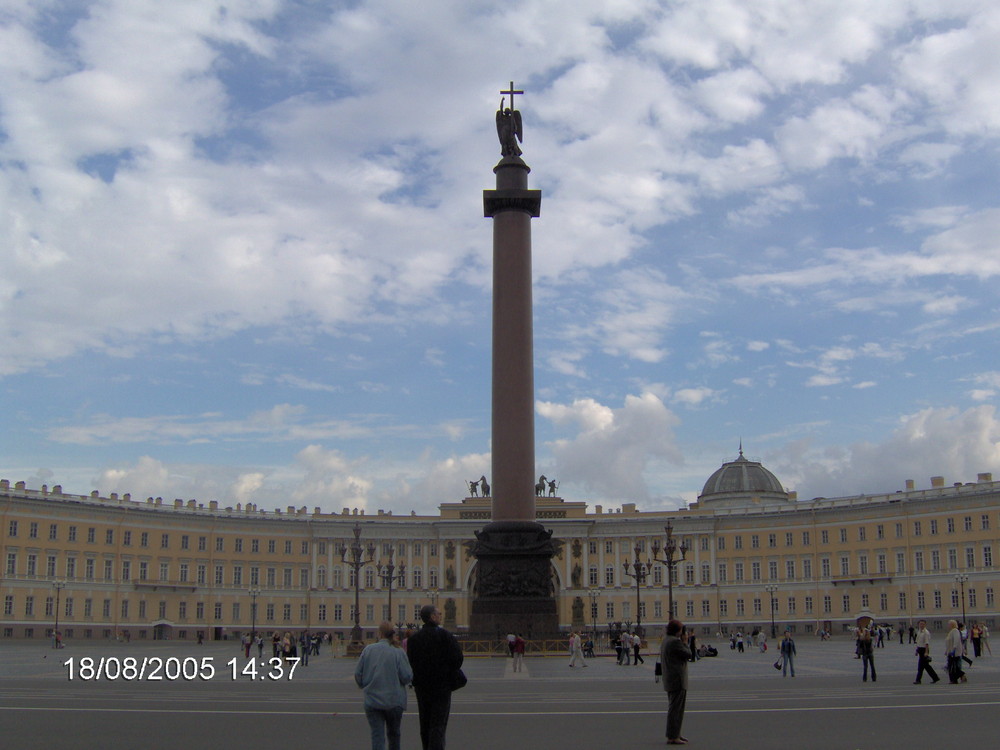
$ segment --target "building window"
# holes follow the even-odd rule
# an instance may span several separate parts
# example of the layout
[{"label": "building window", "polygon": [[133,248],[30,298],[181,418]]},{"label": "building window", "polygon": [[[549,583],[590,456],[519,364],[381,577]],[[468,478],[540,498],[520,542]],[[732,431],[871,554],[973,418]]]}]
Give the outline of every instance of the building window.
[{"label": "building window", "polygon": [[877,556],[877,562],[878,570],[879,574],[887,574],[887,559],[886,554],[880,552]]},{"label": "building window", "polygon": [[771,549],[777,546],[776,534],[770,533],[768,536],[768,545]]},{"label": "building window", "polygon": [[259,539],[251,539],[251,553],[259,553]]},{"label": "building window", "polygon": [[861,603],[862,609],[869,609],[870,605],[869,600],[869,594],[865,592],[861,596]]},{"label": "building window", "polygon": [[981,530],[990,530],[990,520],[988,514],[981,514]]},{"label": "building window", "polygon": [[788,597],[787,601],[788,613],[790,615],[794,615],[796,612],[796,597]]},{"label": "building window", "polygon": [[877,539],[885,539],[884,524],[877,524],[876,529],[876,533]]},{"label": "building window", "polygon": [[238,553],[243,551],[243,538],[236,538],[234,541],[234,551]]},{"label": "building window", "polygon": [[983,563],[984,567],[992,567],[993,563],[992,558],[992,549],[990,545],[984,545],[982,549],[983,557]]},{"label": "building window", "polygon": [[742,582],[744,579],[744,562],[734,562],[734,578],[736,582]]},{"label": "building window", "polygon": [[794,545],[793,536],[793,532],[785,532],[785,546],[790,547]]},{"label": "building window", "polygon": [[615,609],[614,602],[607,602],[606,605],[605,616],[609,622],[613,622],[615,618]]},{"label": "building window", "polygon": [[[588,585],[594,587],[599,586],[599,568],[595,565],[590,565],[588,571]],[[659,571],[659,567],[656,568],[657,572]]]},{"label": "building window", "polygon": [[718,583],[727,583],[727,564],[724,562],[720,562],[717,569]]},{"label": "building window", "polygon": [[899,592],[898,598],[899,602],[899,609],[903,612],[905,612],[907,608],[907,600],[905,592]]},{"label": "building window", "polygon": [[914,521],[914,536],[921,536],[922,532],[922,526],[921,521]]},{"label": "building window", "polygon": [[975,568],[975,549],[972,547],[967,547],[965,551],[966,551],[966,568]]},{"label": "building window", "polygon": [[736,535],[734,538],[734,549],[741,550],[743,547],[742,535]]},{"label": "building window", "polygon": [[272,567],[266,568],[266,584],[268,588],[276,588],[276,569]]},{"label": "building window", "polygon": [[805,614],[812,614],[813,610],[813,596],[804,596],[804,608]]},{"label": "building window", "polygon": [[761,580],[761,567],[760,562],[751,562],[751,573],[753,581],[757,581]]},{"label": "building window", "polygon": [[786,580],[795,580],[795,560],[786,560]]},{"label": "building window", "polygon": [[937,535],[938,531],[938,524],[937,519],[931,519],[929,522],[929,533],[932,535]]},{"label": "building window", "polygon": [[605,569],[605,586],[609,586],[609,587],[614,585],[614,579],[615,569],[613,565],[607,565]]},{"label": "building window", "polygon": [[144,548],[149,546],[149,532],[141,532],[140,537],[140,546]]},{"label": "building window", "polygon": [[686,602],[686,615],[689,619],[694,616],[694,602],[690,600]]},{"label": "building window", "polygon": [[771,580],[776,580],[778,577],[778,562],[773,560],[768,562],[769,578]]},{"label": "building window", "polygon": [[614,545],[613,541],[607,540],[605,542],[605,554],[613,554],[614,550]]},{"label": "building window", "polygon": [[842,611],[845,613],[851,613],[851,607],[850,594],[844,594],[842,597]]},{"label": "building window", "polygon": [[759,535],[753,534],[751,537],[751,548],[758,549],[760,545],[759,540]]},{"label": "building window", "polygon": [[720,618],[728,617],[728,601],[725,599],[721,599],[719,602],[719,612]]},{"label": "building window", "polygon": [[762,612],[762,602],[760,598],[753,598],[753,615],[760,615]]},{"label": "building window", "polygon": [[859,574],[864,575],[868,574],[868,559],[867,555],[863,554],[859,556]]},{"label": "building window", "polygon": [[973,525],[971,516],[964,516],[964,530],[968,532],[968,531],[972,531]]},{"label": "building window", "polygon": [[968,588],[966,591],[968,602],[969,608],[977,608],[977,603],[976,588]]},{"label": "building window", "polygon": [[840,559],[840,576],[849,576],[849,558],[843,555]]},{"label": "building window", "polygon": [[726,548],[725,537],[719,536],[717,539],[717,549],[723,552]]},{"label": "building window", "polygon": [[832,613],[832,597],[829,595],[824,595],[823,600],[823,611],[827,614]]},{"label": "building window", "polygon": [[905,572],[905,552],[896,552],[896,573],[901,574]]},{"label": "building window", "polygon": [[588,542],[588,555],[597,555],[597,542],[592,540]]},{"label": "building window", "polygon": [[940,590],[936,590],[933,592],[934,606],[935,609],[942,609],[942,596]]},{"label": "building window", "polygon": [[745,616],[745,604],[743,598],[737,598],[736,603],[736,616]]},{"label": "building window", "polygon": [[917,551],[914,553],[915,571],[918,572],[922,572],[924,569],[924,556],[922,551]]},{"label": "building window", "polygon": [[866,541],[866,527],[862,526],[858,528],[858,535],[859,541]]},{"label": "building window", "polygon": [[106,545],[114,545],[114,529],[106,529]]},{"label": "building window", "polygon": [[948,550],[948,567],[953,570],[957,568],[957,550],[953,548]]},{"label": "building window", "polygon": [[821,544],[829,544],[829,531],[825,529],[821,531]]},{"label": "building window", "polygon": [[810,537],[810,531],[802,531],[802,542],[803,546],[807,547],[811,546]]},{"label": "building window", "polygon": [[839,528],[839,533],[840,543],[847,543],[847,528]]},{"label": "building window", "polygon": [[803,578],[806,580],[810,580],[812,577],[812,570],[811,568],[812,560],[808,558],[802,560],[802,568]]},{"label": "building window", "polygon": [[38,522],[30,522],[29,527],[29,538],[33,539],[38,537]]},{"label": "building window", "polygon": [[922,610],[926,608],[925,593],[922,591],[917,591],[917,609]]},{"label": "building window", "polygon": [[161,536],[161,548],[165,549],[169,547],[169,534],[164,532]]},{"label": "building window", "polygon": [[701,568],[701,584],[711,584],[711,571],[709,563],[702,563]]}]

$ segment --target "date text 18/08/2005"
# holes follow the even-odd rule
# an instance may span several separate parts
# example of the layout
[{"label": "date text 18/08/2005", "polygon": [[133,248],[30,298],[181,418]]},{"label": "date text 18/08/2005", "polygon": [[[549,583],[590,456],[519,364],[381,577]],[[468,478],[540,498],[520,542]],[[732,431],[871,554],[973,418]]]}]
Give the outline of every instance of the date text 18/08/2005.
[{"label": "date text 18/08/2005", "polygon": [[230,659],[220,668],[216,669],[214,657],[168,657],[128,657],[71,657],[62,663],[68,669],[68,680],[149,681],[205,681],[228,676],[233,680],[292,680],[300,658],[256,660]]}]

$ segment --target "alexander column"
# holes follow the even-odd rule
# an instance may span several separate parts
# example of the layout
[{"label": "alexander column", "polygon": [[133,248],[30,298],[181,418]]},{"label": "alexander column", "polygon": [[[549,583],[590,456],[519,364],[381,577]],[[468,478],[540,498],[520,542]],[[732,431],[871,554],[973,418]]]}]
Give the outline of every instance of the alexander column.
[{"label": "alexander column", "polygon": [[[491,522],[478,532],[472,550],[478,561],[470,619],[470,632],[490,636],[514,631],[538,638],[558,633],[558,617],[551,575],[551,560],[559,545],[535,518],[534,407],[532,313],[531,218],[539,216],[541,191],[527,189],[529,168],[521,158],[522,121],[520,112],[513,108],[513,97],[522,93],[512,85],[504,92],[496,118],[502,158],[495,168],[496,190],[484,190],[484,215],[493,219],[492,447],[492,493]],[[509,95],[510,107],[503,105]]]}]

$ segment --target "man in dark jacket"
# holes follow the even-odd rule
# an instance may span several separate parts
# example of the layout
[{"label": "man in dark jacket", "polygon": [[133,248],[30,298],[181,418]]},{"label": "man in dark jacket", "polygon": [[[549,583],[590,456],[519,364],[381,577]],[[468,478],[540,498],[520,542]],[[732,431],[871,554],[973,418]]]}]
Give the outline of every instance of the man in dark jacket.
[{"label": "man in dark jacket", "polygon": [[441,613],[434,605],[425,605],[419,613],[424,626],[407,640],[407,652],[413,673],[413,685],[418,703],[420,730],[423,750],[445,750],[445,735],[451,707],[451,693],[455,686],[454,680],[465,658],[455,636],[440,627]]},{"label": "man in dark jacket", "polygon": [[687,739],[680,735],[685,708],[688,683],[688,663],[691,658],[691,652],[688,646],[688,634],[680,621],[672,620],[667,625],[666,634],[661,644],[660,655],[663,677],[663,686],[668,696],[668,710],[666,732],[667,744],[687,744]]}]

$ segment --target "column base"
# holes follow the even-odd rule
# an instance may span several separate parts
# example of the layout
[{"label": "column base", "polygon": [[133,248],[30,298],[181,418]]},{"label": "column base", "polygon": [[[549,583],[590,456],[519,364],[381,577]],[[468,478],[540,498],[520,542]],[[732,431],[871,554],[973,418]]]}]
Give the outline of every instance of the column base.
[{"label": "column base", "polygon": [[540,523],[529,521],[500,521],[491,523],[478,532],[472,550],[478,561],[471,605],[469,628],[470,635],[488,639],[501,639],[508,633],[519,633],[529,639],[551,638],[559,636],[559,621],[551,561],[562,545]]}]

